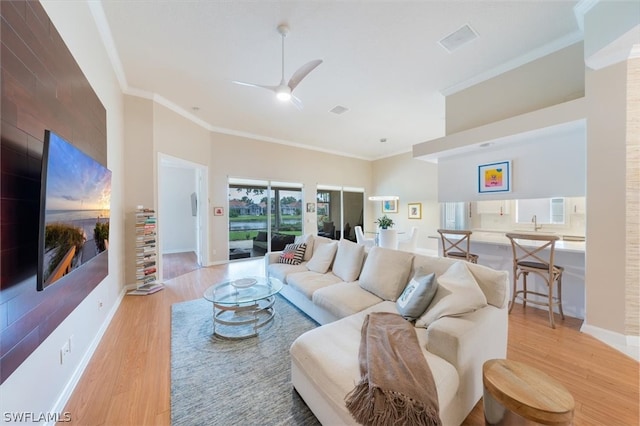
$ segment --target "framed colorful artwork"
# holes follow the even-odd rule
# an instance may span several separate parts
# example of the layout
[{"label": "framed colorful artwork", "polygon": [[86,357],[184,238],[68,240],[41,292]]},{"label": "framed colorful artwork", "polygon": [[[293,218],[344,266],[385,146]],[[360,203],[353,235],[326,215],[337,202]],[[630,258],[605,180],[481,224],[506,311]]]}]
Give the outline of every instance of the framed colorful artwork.
[{"label": "framed colorful artwork", "polygon": [[408,218],[411,219],[421,219],[422,215],[421,210],[421,203],[409,203],[408,206]]},{"label": "framed colorful artwork", "polygon": [[503,162],[498,162],[480,165],[478,167],[478,193],[511,192],[511,161],[501,161]]},{"label": "framed colorful artwork", "polygon": [[398,211],[398,200],[383,200],[382,203],[382,212],[385,213],[397,213]]},{"label": "framed colorful artwork", "polygon": [[316,204],[312,202],[306,204],[306,212],[309,213],[315,213],[316,211]]},{"label": "framed colorful artwork", "polygon": [[224,215],[224,211],[223,207],[214,207],[214,215],[217,216],[222,216]]}]

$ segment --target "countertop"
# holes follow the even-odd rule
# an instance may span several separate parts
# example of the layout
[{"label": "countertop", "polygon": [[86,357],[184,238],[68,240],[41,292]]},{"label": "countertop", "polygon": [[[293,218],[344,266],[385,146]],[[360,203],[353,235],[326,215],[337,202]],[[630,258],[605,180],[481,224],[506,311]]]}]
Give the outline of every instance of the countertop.
[{"label": "countertop", "polygon": [[[505,231],[472,230],[471,244],[478,243],[511,246],[510,240],[505,236]],[[558,240],[555,245],[556,251],[561,252],[585,253],[586,241],[570,241]],[[432,238],[440,239],[439,234],[434,236],[429,236]],[[523,233],[534,233],[532,232],[520,232]],[[532,246],[537,243],[532,242]],[[515,231],[506,231],[509,232],[517,232]]]}]

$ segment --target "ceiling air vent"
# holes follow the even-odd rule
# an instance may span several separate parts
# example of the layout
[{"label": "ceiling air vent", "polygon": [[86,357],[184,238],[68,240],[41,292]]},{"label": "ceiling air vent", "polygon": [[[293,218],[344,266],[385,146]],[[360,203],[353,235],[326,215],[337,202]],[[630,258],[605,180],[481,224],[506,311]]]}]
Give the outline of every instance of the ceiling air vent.
[{"label": "ceiling air vent", "polygon": [[439,44],[449,52],[452,52],[467,43],[477,38],[478,36],[476,32],[466,23],[464,26],[447,36],[440,40]]},{"label": "ceiling air vent", "polygon": [[328,111],[337,115],[340,115],[348,111],[349,109],[343,106],[338,105]]}]

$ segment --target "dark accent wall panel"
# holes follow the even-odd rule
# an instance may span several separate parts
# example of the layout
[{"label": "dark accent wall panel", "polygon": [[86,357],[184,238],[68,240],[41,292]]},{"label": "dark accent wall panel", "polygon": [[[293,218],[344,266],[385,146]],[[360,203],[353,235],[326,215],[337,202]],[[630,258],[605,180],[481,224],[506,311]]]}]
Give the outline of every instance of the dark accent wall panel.
[{"label": "dark accent wall panel", "polygon": [[1,75],[0,174],[0,383],[4,382],[21,364],[108,274],[107,252],[40,292],[36,292],[36,283],[41,165],[45,129],[52,130],[106,166],[107,160],[106,111],[39,2],[35,1],[1,1],[0,2]]}]

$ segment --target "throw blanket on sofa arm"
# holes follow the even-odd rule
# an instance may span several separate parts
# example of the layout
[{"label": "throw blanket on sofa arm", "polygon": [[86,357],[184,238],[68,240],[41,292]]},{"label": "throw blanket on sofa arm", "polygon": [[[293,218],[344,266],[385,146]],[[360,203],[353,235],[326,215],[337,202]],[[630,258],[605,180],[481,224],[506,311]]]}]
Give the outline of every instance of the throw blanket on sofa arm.
[{"label": "throw blanket on sofa arm", "polygon": [[364,425],[441,425],[436,387],[431,371],[422,353],[412,324],[396,313],[375,312],[368,315],[363,323],[359,353],[361,380],[351,392],[345,397],[346,405],[355,420]]}]

